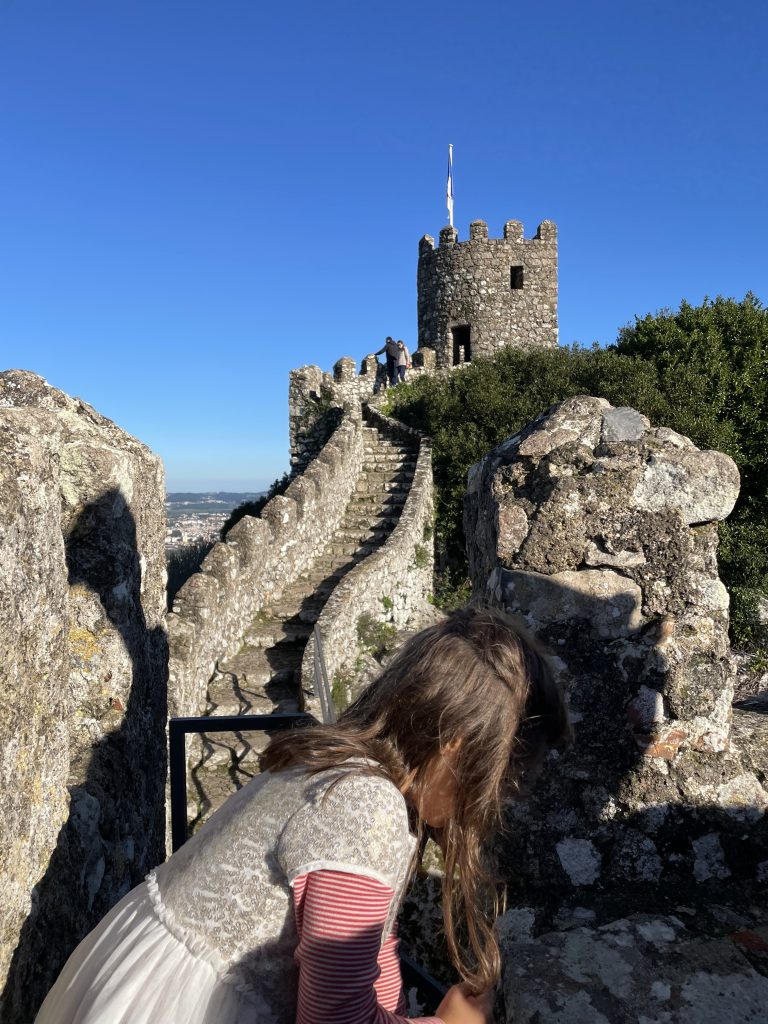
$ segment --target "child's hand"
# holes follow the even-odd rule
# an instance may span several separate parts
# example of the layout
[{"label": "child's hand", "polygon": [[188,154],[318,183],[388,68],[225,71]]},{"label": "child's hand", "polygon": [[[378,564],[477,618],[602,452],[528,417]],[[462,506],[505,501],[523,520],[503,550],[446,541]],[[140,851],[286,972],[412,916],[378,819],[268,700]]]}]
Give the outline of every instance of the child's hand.
[{"label": "child's hand", "polygon": [[494,990],[490,989],[485,992],[475,996],[469,994],[469,985],[461,984],[450,987],[437,1010],[436,1015],[447,1024],[491,1024],[493,1014]]}]

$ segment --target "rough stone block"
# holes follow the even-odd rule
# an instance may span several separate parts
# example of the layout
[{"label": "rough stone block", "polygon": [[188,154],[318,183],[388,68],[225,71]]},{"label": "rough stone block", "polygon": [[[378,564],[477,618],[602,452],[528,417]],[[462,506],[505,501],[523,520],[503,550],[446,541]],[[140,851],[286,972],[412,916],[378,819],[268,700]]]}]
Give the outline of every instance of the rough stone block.
[{"label": "rough stone block", "polygon": [[165,746],[167,647],[165,631],[165,499],[161,460],[95,410],[55,389],[34,374],[12,370],[0,375],[0,592],[0,643],[3,834],[0,838],[0,858],[9,867],[0,886],[0,980],[5,982],[2,1019],[31,1021],[45,992],[76,943],[130,887],[162,859],[164,850]]}]

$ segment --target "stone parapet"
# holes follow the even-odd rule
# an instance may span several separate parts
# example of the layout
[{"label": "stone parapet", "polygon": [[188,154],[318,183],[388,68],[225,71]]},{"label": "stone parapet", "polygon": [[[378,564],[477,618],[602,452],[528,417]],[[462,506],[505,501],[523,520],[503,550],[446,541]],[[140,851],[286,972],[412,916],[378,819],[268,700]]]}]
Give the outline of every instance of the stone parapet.
[{"label": "stone parapet", "polygon": [[[355,678],[355,659],[361,650],[360,623],[366,619],[381,621],[383,617],[396,630],[405,628],[428,598],[432,588],[434,558],[433,523],[433,492],[430,442],[420,432],[385,415],[369,404],[364,411],[367,421],[392,439],[419,448],[415,472],[401,517],[385,544],[349,572],[333,591],[321,613],[317,623],[320,633],[329,678],[337,693]],[[302,676],[306,688],[313,675],[314,639],[310,638],[303,658]]]},{"label": "stone parapet", "polygon": [[555,668],[569,693],[576,739],[570,751],[552,755],[530,801],[511,804],[503,855],[510,872],[525,883],[531,897],[550,907],[569,900],[619,913],[634,899],[645,909],[668,893],[691,900],[717,889],[724,879],[750,885],[766,871],[768,791],[730,733],[734,671],[728,641],[728,593],[717,576],[717,523],[731,512],[739,491],[736,465],[723,453],[699,450],[690,440],[664,428],[654,428],[635,410],[613,408],[603,399],[582,396],[555,406],[471,468],[465,505],[465,529],[474,594],[517,613],[553,651]]},{"label": "stone parapet", "polygon": [[228,532],[226,540],[215,544],[198,573],[192,576],[179,591],[168,619],[170,651],[170,712],[174,715],[194,715],[202,712],[208,683],[219,661],[237,651],[247,630],[263,607],[279,598],[284,588],[305,570],[320,553],[340,521],[359,474],[363,459],[361,410],[357,404],[348,405],[341,423],[305,472],[293,480],[284,495],[273,498],[264,508],[260,518],[246,516]]},{"label": "stone parapet", "polygon": [[85,403],[58,391],[32,372],[10,371],[0,374],[0,693],[0,801],[2,805],[0,844],[0,988],[4,988],[0,1017],[8,1021],[29,1021],[73,948],[119,899],[164,857],[167,647],[165,629],[165,491],[161,459]]},{"label": "stone parapet", "polygon": [[[341,357],[334,365],[332,372],[323,372],[318,366],[310,365],[291,371],[289,382],[289,420],[291,463],[293,471],[301,472],[318,453],[334,428],[338,425],[345,402],[361,406],[387,390],[388,384],[386,365],[371,353],[361,360],[359,374],[354,360],[348,356]],[[434,353],[428,351],[424,360],[420,352],[412,353],[413,367],[408,372],[408,380],[435,369]]]}]

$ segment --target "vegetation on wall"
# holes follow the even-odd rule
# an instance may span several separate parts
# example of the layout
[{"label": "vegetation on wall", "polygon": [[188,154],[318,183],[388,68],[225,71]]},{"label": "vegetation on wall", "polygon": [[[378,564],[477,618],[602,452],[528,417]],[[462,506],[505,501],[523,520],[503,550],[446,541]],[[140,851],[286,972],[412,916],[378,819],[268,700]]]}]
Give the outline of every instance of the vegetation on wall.
[{"label": "vegetation on wall", "polygon": [[466,576],[462,514],[467,471],[472,464],[551,405],[575,394],[602,396],[616,406],[632,406],[648,416],[652,423],[669,427],[691,438],[699,447],[721,449],[735,459],[742,475],[742,489],[735,512],[721,528],[720,572],[731,593],[734,639],[749,646],[765,640],[754,611],[761,595],[768,595],[768,526],[765,514],[768,496],[768,312],[751,293],[741,301],[719,298],[696,307],[683,303],[679,310],[649,315],[622,330],[616,344],[607,348],[505,349],[492,359],[479,359],[459,371],[443,376],[424,376],[390,391],[387,412],[432,436],[436,497],[436,537],[444,568],[435,590],[446,604]]}]

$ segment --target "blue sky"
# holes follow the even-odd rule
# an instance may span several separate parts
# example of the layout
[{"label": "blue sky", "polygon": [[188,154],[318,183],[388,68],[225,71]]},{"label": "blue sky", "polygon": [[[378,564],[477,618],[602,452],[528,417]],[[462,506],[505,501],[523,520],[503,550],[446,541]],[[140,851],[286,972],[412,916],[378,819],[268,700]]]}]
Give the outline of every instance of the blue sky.
[{"label": "blue sky", "polygon": [[328,370],[340,355],[364,356],[392,333],[415,345],[417,242],[444,225],[446,143],[455,144],[456,223],[462,238],[478,216],[498,235],[505,219],[522,219],[529,236],[544,217],[558,221],[560,244],[560,341],[609,342],[634,315],[718,294],[740,297],[751,288],[765,302],[768,228],[765,43],[768,7],[752,2],[515,2],[262,3],[246,0],[0,0],[0,365],[34,370],[59,387],[86,400],[164,456],[170,489],[259,489],[287,468],[287,385],[289,369],[313,361]]}]

